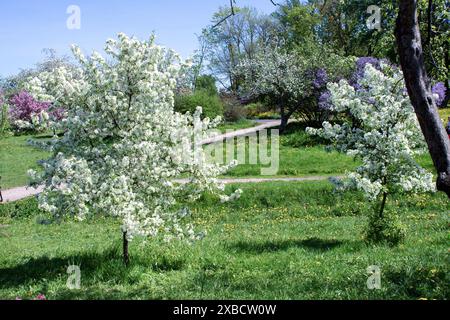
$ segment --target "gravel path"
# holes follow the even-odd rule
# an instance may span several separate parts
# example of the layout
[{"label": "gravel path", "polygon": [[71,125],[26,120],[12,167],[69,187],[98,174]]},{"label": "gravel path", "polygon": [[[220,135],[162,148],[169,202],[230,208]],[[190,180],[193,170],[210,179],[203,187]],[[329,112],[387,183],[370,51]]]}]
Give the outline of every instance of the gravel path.
[{"label": "gravel path", "polygon": [[36,189],[28,187],[18,187],[12,189],[6,190],[2,190],[3,201],[4,203],[9,202],[11,202],[23,199],[32,196],[39,194],[43,189],[43,187],[39,187]]}]

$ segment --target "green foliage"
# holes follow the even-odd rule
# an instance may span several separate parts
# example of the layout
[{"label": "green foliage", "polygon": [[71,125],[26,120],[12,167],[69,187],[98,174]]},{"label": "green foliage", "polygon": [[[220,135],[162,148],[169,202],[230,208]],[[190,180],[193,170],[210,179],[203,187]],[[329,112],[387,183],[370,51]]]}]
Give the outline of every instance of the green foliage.
[{"label": "green foliage", "polygon": [[381,217],[377,214],[373,214],[369,215],[369,221],[367,226],[364,231],[364,236],[365,240],[369,243],[377,244],[384,243],[393,246],[397,245],[404,240],[406,233],[406,229],[404,224],[398,219],[398,215],[385,211],[384,215]]},{"label": "green foliage", "polygon": [[285,37],[290,45],[295,45],[305,41],[305,39],[311,40],[315,39],[316,28],[320,21],[320,16],[317,10],[311,5],[304,5],[299,1],[295,0],[293,1],[287,1],[287,5],[281,6],[279,10],[276,14],[277,18],[279,19],[285,30]]},{"label": "green foliage", "polygon": [[0,219],[2,220],[17,219],[22,218],[35,217],[39,214],[44,214],[44,212],[39,209],[37,201],[33,198],[30,198],[23,200],[6,204],[7,205],[0,205]]},{"label": "green foliage", "polygon": [[289,124],[285,133],[281,138],[281,144],[284,146],[295,148],[310,147],[322,145],[325,146],[326,142],[325,140],[321,138],[316,136],[312,136],[306,133],[305,130],[306,125],[302,123],[296,122],[298,123],[293,123]]},{"label": "green foliage", "polygon": [[203,111],[203,117],[208,117],[212,119],[216,118],[218,116],[222,116],[224,111],[223,109],[223,105],[220,99],[217,95],[210,95],[207,91],[203,90],[198,90],[193,93],[185,95],[180,95],[175,98],[175,109],[177,112],[184,113],[189,112],[194,113],[198,106],[202,107]]},{"label": "green foliage", "polygon": [[0,104],[0,136],[1,136],[7,132],[10,128],[9,120],[8,115],[8,105],[6,104]]},{"label": "green foliage", "polygon": [[279,113],[275,112],[274,108],[269,105],[265,103],[259,102],[255,102],[245,106],[246,111],[247,115],[249,118],[260,119],[272,119],[269,117],[263,117],[273,113],[276,118],[279,118]]},{"label": "green foliage", "polygon": [[209,95],[213,96],[218,94],[218,91],[216,85],[216,80],[213,76],[209,75],[201,75],[196,79],[195,88],[197,90],[202,90],[206,91]]}]

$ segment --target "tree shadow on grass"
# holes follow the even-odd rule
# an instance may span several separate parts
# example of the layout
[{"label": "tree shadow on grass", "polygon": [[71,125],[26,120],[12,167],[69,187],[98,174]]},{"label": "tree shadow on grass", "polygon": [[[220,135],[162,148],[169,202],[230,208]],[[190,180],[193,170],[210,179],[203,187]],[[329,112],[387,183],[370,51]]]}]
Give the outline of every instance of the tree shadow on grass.
[{"label": "tree shadow on grass", "polygon": [[131,270],[135,267],[143,267],[149,270],[160,272],[179,270],[184,267],[185,261],[177,258],[170,258],[163,255],[156,257],[154,261],[150,257],[146,257],[139,255],[131,255],[130,265],[126,267],[123,262],[120,250],[116,247],[112,247],[101,252],[89,252],[59,257],[51,257],[43,256],[36,258],[32,258],[24,263],[9,267],[0,269],[0,289],[10,288],[28,284],[35,284],[42,280],[54,280],[59,277],[68,278],[67,269],[69,265],[74,265],[79,266],[81,271],[83,280],[100,279],[105,279],[120,282],[131,282],[129,275]]},{"label": "tree shadow on grass", "polygon": [[281,251],[291,248],[295,247],[302,248],[313,251],[325,251],[333,249],[340,246],[345,243],[343,241],[335,240],[331,240],[316,238],[307,238],[309,239],[297,240],[278,240],[272,241],[258,242],[240,241],[230,246],[230,248],[238,251],[258,254],[259,253]]}]

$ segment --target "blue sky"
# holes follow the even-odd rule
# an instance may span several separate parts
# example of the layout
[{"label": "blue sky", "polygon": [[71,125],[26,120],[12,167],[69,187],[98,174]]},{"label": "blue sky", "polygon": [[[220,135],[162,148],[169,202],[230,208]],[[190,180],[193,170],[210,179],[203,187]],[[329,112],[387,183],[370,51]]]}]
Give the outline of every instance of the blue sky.
[{"label": "blue sky", "polygon": [[[209,23],[213,13],[222,5],[228,5],[229,0],[69,0],[0,0],[0,41],[1,45],[0,56],[0,76],[6,76],[17,73],[20,69],[31,67],[43,58],[42,49],[47,48],[55,49],[59,55],[69,53],[69,46],[74,43],[80,45],[85,52],[89,53],[93,50],[102,50],[105,40],[114,36],[120,31],[146,40],[154,30],[157,36],[157,42],[174,49],[185,58],[195,50],[197,43],[195,34],[199,34],[202,28]],[[69,5],[78,5],[81,10],[81,30],[69,30],[66,26],[66,22],[69,16],[66,12]],[[237,0],[238,6],[252,6],[265,13],[273,12],[275,8],[268,0]]]}]

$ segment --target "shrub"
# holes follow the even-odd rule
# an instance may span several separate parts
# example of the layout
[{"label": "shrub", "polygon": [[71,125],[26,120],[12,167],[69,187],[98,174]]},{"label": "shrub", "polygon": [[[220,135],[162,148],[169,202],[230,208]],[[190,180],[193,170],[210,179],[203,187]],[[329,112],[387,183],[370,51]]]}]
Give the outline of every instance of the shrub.
[{"label": "shrub", "polygon": [[386,214],[381,217],[376,214],[370,214],[369,217],[369,221],[365,229],[364,234],[364,238],[366,242],[371,243],[384,243],[389,245],[394,246],[400,243],[405,237],[405,226],[403,225],[395,214]]},{"label": "shrub", "polygon": [[40,208],[39,210],[38,201],[34,198],[29,198],[19,201],[15,202],[7,203],[3,205],[0,205],[0,218],[12,219],[25,218],[41,215],[45,214]]},{"label": "shrub", "polygon": [[269,112],[273,111],[271,107],[265,104],[260,102],[255,102],[257,103],[252,103],[245,106],[246,112],[248,117],[253,118],[260,118],[260,114]]},{"label": "shrub", "polygon": [[193,93],[186,95],[180,95],[176,97],[175,102],[175,111],[182,113],[189,112],[193,114],[198,106],[202,107],[203,111],[203,117],[208,117],[212,119],[216,118],[218,116],[223,116],[223,105],[218,96],[214,95],[210,95],[207,91],[203,90],[198,90]]}]

